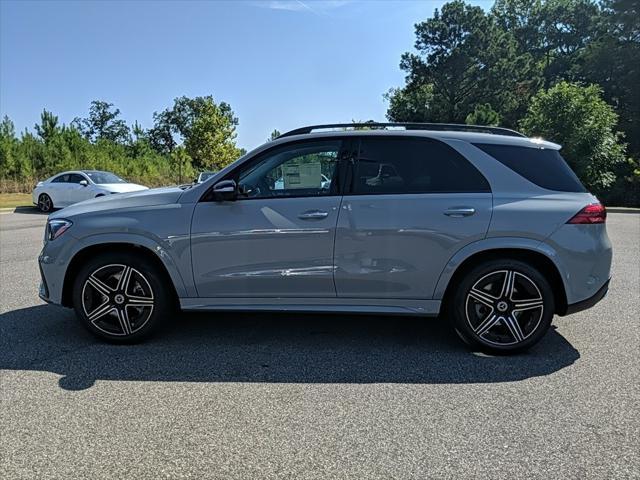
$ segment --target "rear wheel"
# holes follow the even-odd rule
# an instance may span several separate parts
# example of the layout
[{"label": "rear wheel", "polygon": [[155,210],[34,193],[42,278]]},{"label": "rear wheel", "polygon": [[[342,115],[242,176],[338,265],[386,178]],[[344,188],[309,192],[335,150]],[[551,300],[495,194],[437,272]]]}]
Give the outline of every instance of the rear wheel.
[{"label": "rear wheel", "polygon": [[456,332],[470,345],[488,353],[515,353],[528,349],[542,338],[551,324],[555,309],[553,293],[549,283],[539,271],[527,263],[516,260],[492,260],[483,263],[472,269],[465,277],[454,294],[450,307]]},{"label": "rear wheel", "polygon": [[41,193],[38,198],[38,202],[37,206],[40,211],[44,213],[47,213],[53,210],[53,203],[51,199],[48,194],[44,193]]},{"label": "rear wheel", "polygon": [[101,255],[90,260],[79,272],[75,280],[73,294],[73,302],[76,313],[82,322],[92,333],[105,340],[120,343],[130,343],[141,340],[154,332],[174,310],[173,296],[167,283],[166,276],[155,264],[132,254],[115,252]]}]

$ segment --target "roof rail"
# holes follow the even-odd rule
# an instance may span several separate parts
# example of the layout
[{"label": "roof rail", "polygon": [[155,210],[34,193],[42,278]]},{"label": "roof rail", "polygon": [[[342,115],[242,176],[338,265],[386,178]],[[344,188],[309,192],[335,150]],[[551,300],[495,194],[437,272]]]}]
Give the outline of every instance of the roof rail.
[{"label": "roof rail", "polygon": [[433,123],[414,123],[392,122],[385,123],[371,122],[359,122],[357,123],[345,123],[327,124],[308,126],[295,129],[282,134],[278,138],[311,133],[318,130],[341,130],[364,128],[368,128],[373,130],[393,128],[409,130],[442,131],[462,131],[484,133],[518,137],[527,137],[521,133],[510,129],[499,127],[461,124]]}]

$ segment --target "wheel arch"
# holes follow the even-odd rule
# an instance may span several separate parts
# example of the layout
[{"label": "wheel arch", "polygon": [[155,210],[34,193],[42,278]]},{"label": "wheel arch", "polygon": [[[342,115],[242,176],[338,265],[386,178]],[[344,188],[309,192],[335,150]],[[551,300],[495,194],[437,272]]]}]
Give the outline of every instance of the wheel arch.
[{"label": "wheel arch", "polygon": [[567,301],[566,288],[559,268],[549,255],[537,249],[520,246],[516,247],[495,247],[477,251],[456,260],[452,267],[451,261],[440,278],[434,297],[439,293],[444,309],[460,279],[473,268],[482,262],[493,260],[515,259],[525,262],[537,269],[548,279],[554,294],[555,308],[555,314],[564,315],[567,311]]},{"label": "wheel arch", "polygon": [[105,252],[121,252],[134,253],[135,255],[143,257],[157,266],[164,276],[169,290],[174,296],[174,300],[178,303],[179,296],[174,279],[167,268],[165,264],[150,248],[136,243],[117,242],[111,243],[101,243],[86,246],[74,254],[65,272],[62,291],[61,304],[66,307],[73,307],[73,283],[78,272],[87,259]]}]

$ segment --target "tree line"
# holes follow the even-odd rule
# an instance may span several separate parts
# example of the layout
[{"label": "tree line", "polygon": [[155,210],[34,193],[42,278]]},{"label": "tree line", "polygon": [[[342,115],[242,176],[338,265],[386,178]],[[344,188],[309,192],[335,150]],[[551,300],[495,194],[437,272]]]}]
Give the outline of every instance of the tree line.
[{"label": "tree line", "polygon": [[429,19],[415,25],[415,51],[404,53],[399,66],[406,74],[405,85],[384,94],[389,103],[387,118],[394,121],[464,123],[510,127],[563,145],[562,154],[588,188],[609,204],[640,205],[640,44],[640,0],[497,0],[490,11],[456,0],[447,3]]},{"label": "tree line", "polygon": [[153,186],[179,183],[191,181],[199,170],[217,170],[232,162],[245,152],[236,145],[236,129],[238,121],[229,104],[224,102],[216,103],[212,96],[189,98],[184,96],[175,99],[172,106],[154,114],[152,127],[144,130],[136,121],[131,127],[121,118],[119,109],[112,104],[101,100],[91,102],[87,118],[74,118],[70,125],[60,124],[57,116],[46,110],[42,112],[40,122],[34,126],[34,133],[26,129],[17,138],[13,122],[5,115],[0,123],[0,185],[3,191],[29,191],[35,179],[43,179],[64,170],[85,169],[107,170],[134,181]]},{"label": "tree line", "polygon": [[[462,123],[510,127],[563,145],[562,154],[587,187],[608,204],[640,206],[640,13],[640,0],[497,0],[489,11],[455,0],[434,11],[433,17],[415,25],[415,50],[402,55],[400,67],[406,74],[405,85],[387,91],[387,118],[392,121]],[[113,104],[98,100],[92,102],[87,117],[74,119],[69,125],[62,125],[53,113],[43,110],[39,124],[17,136],[12,122],[6,115],[0,123],[0,189],[29,190],[34,179],[42,179],[64,169],[104,169],[151,186],[188,181],[200,170],[216,170],[235,160],[244,152],[236,144],[237,117],[228,103],[214,101],[212,96],[190,98],[177,97],[171,106],[153,114],[153,127],[144,130],[137,122],[130,126],[120,117],[120,112]],[[275,130],[270,139],[280,134]]]}]

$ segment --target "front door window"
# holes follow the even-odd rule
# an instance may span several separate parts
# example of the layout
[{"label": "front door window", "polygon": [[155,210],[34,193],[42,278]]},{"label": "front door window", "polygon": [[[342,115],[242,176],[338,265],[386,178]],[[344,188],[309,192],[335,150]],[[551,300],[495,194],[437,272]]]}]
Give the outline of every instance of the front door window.
[{"label": "front door window", "polygon": [[289,146],[270,152],[263,158],[246,170],[240,173],[238,182],[242,196],[249,198],[266,198],[289,197],[322,196],[335,194],[337,186],[333,180],[335,176],[341,142],[337,140],[328,140]]}]

